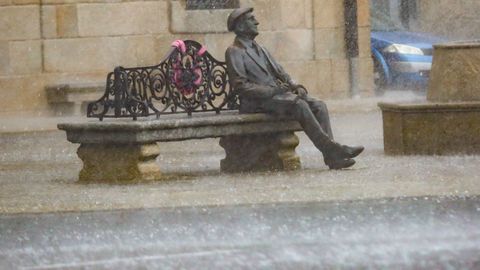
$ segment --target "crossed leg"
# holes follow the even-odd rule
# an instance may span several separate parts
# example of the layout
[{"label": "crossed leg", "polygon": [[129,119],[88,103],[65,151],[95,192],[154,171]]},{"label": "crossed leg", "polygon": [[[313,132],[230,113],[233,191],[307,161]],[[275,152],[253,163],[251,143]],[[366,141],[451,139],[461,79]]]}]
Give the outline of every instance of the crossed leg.
[{"label": "crossed leg", "polygon": [[327,106],[323,101],[307,96],[301,98],[306,101],[308,104],[310,109],[323,130],[329,137],[332,141],[334,139],[331,127],[329,114]]},{"label": "crossed leg", "polygon": [[334,141],[329,118],[328,109],[324,102],[311,98],[307,96],[302,98],[285,102],[285,101],[271,99],[266,101],[263,105],[264,111],[272,113],[279,116],[288,116],[292,117],[298,121],[306,134],[313,143],[323,154],[325,163],[332,169],[339,169],[352,166],[355,162],[352,158],[358,155],[363,149],[363,147],[352,147],[340,145]]}]

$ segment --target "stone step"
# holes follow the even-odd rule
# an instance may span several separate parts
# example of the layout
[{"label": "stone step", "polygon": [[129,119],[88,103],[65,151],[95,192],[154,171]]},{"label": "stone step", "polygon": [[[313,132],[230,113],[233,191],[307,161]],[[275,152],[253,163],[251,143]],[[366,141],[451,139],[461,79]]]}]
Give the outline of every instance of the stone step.
[{"label": "stone step", "polygon": [[105,90],[105,84],[101,83],[90,83],[88,84],[65,84],[51,85],[46,87],[47,99],[53,110],[56,115],[86,115],[86,108],[88,103],[99,99],[103,94]]}]

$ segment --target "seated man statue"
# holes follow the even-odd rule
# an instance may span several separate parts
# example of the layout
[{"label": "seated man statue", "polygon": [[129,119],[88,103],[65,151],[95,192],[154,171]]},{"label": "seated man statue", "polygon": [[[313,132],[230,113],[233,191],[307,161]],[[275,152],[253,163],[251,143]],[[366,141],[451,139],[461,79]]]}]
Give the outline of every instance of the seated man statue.
[{"label": "seated man statue", "polygon": [[352,159],[363,151],[363,146],[353,147],[338,144],[333,139],[327,107],[324,102],[315,99],[307,95],[306,89],[301,85],[294,83],[290,77],[274,59],[265,48],[258,45],[254,40],[258,33],[257,27],[259,23],[254,17],[253,8],[240,8],[235,10],[229,15],[227,25],[229,31],[233,31],[236,35],[234,42],[226,51],[226,58],[228,73],[232,87],[238,93],[240,101],[240,113],[264,112],[283,117],[292,117],[298,121],[307,135],[318,149],[322,152],[325,164],[331,169],[340,169],[350,167],[356,162]]}]

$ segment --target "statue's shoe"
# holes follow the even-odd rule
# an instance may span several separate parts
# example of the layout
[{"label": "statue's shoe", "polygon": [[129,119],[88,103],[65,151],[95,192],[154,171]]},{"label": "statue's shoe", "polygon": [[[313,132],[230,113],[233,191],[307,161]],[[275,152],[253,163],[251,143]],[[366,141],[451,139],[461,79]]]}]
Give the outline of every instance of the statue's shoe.
[{"label": "statue's shoe", "polygon": [[355,160],[351,159],[341,159],[339,160],[325,160],[326,165],[331,169],[334,170],[338,170],[350,167],[354,165],[355,164]]},{"label": "statue's shoe", "polygon": [[361,153],[363,152],[364,148],[363,146],[351,146],[343,145],[342,147],[346,155],[346,158],[353,158],[357,156]]}]

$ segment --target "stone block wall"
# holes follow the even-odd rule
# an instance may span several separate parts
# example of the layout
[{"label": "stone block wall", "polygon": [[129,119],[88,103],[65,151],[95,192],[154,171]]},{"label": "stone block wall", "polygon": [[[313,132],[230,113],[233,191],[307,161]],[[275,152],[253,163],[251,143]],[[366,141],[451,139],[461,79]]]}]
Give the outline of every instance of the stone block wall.
[{"label": "stone block wall", "polygon": [[433,33],[449,38],[459,40],[465,40],[480,39],[480,29],[478,26],[480,23],[480,18],[478,15],[480,12],[480,1],[474,0],[464,0],[460,1],[456,0],[437,0],[433,1],[429,0],[417,0],[418,12],[418,20],[417,24],[422,32],[423,31]]},{"label": "stone block wall", "polygon": [[27,81],[37,81],[37,74],[41,73],[42,65],[41,31],[39,23],[40,19],[39,5],[39,1],[18,1],[13,0],[0,2],[0,96],[0,107],[4,110],[10,107],[20,110],[24,109],[26,105],[20,102],[14,102],[20,99],[31,96],[36,97],[31,101],[34,105],[41,103],[40,99],[42,94],[29,87]]},{"label": "stone block wall", "polygon": [[[186,10],[184,0],[41,0],[0,0],[0,96],[0,114],[19,113],[49,114],[51,111],[46,98],[45,85],[72,83],[104,83],[106,73],[118,65],[127,66],[140,66],[157,64],[168,50],[172,41],[176,39],[193,39],[203,43],[216,58],[223,60],[225,50],[232,42],[234,35],[226,31],[226,19],[231,10]],[[312,94],[321,98],[348,97],[350,92],[349,62],[345,54],[343,1],[337,0],[240,0],[241,6],[254,6],[260,25],[259,42],[266,46],[296,80],[307,86]],[[371,60],[369,50],[369,31],[368,0],[358,0],[359,11],[358,15],[360,42],[359,64],[362,75],[359,83],[366,96],[372,91]]]}]

